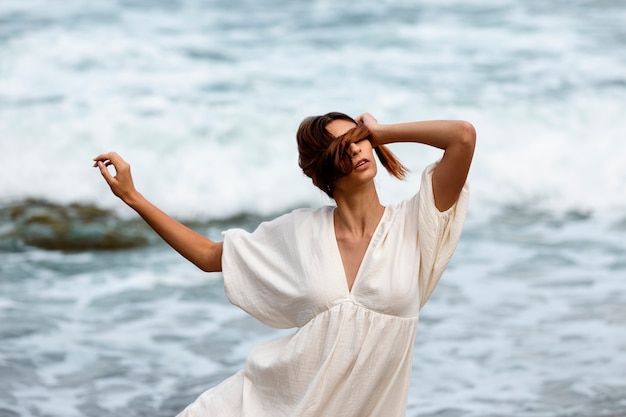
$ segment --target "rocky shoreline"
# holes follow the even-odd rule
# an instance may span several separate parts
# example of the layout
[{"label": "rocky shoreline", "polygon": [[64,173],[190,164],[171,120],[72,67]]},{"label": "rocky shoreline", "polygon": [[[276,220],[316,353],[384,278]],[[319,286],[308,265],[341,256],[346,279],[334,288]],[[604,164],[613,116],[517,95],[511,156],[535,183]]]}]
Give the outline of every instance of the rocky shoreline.
[{"label": "rocky shoreline", "polygon": [[[18,251],[33,247],[48,250],[73,251],[102,250],[122,250],[142,247],[160,242],[159,238],[140,218],[122,219],[112,211],[90,204],[76,203],[65,205],[37,199],[28,199],[22,201],[0,205],[0,251]],[[204,221],[183,221],[192,229],[203,232],[212,227],[218,227],[224,230],[231,227],[254,227],[264,219],[254,215],[243,214],[225,219]]]}]

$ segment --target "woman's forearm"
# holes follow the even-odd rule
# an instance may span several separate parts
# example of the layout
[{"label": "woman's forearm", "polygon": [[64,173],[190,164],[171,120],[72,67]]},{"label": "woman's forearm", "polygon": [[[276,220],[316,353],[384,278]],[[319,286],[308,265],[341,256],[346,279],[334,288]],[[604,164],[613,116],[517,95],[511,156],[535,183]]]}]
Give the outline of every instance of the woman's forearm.
[{"label": "woman's forearm", "polygon": [[435,120],[431,121],[423,121],[393,124],[378,124],[371,132],[376,144],[387,144],[397,142],[411,142],[420,143],[436,147],[444,150],[451,146],[457,145],[464,146],[470,145],[475,137],[475,132],[473,126],[469,123],[464,121],[448,120]]},{"label": "woman's forearm", "polygon": [[136,211],[159,236],[175,250],[203,271],[212,272],[216,272],[221,271],[221,261],[222,243],[213,241],[191,229],[172,218],[147,200],[140,193],[136,192],[124,199],[127,204]]}]

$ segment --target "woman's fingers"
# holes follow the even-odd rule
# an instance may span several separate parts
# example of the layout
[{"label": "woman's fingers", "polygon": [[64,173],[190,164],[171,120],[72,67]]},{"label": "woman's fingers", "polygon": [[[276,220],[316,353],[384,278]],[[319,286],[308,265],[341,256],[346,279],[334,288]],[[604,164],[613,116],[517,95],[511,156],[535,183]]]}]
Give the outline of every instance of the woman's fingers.
[{"label": "woman's fingers", "polygon": [[95,161],[93,165],[93,167],[98,167],[98,164],[101,163],[102,163],[107,166],[112,165],[112,163],[110,161],[106,160],[104,161]]},{"label": "woman's fingers", "polygon": [[129,164],[115,152],[111,152],[96,156],[93,160],[95,161],[93,166],[98,168],[98,164],[101,163],[107,167],[113,165],[117,172],[122,168],[126,168]]},{"label": "woman's fingers", "polygon": [[97,161],[105,161],[110,159],[111,153],[103,153],[105,154],[101,154],[93,158],[93,159],[97,164]]},{"label": "woman's fingers", "polygon": [[93,158],[95,162],[93,167],[97,166],[98,161],[103,162],[107,166],[112,165],[116,167],[124,165],[127,165],[126,161],[120,156],[114,152],[108,152],[110,153],[101,154]]},{"label": "woman's fingers", "polygon": [[115,177],[112,176],[108,169],[106,164],[101,161],[97,161],[96,163],[100,171],[106,182],[110,185],[112,185],[115,181]]},{"label": "woman's fingers", "polygon": [[101,154],[93,158],[94,161],[101,160],[117,159],[122,160],[122,158],[115,152],[109,152],[107,153]]},{"label": "woman's fingers", "polygon": [[358,123],[362,123],[372,134],[378,124],[377,120],[369,113],[364,113],[360,115],[355,119]]},{"label": "woman's fingers", "polygon": [[354,120],[364,123],[366,126],[370,127],[369,126],[377,123],[377,120],[369,113],[364,113],[360,115]]},{"label": "woman's fingers", "polygon": [[[132,195],[135,191],[130,170],[130,166],[124,159],[114,152],[107,153],[101,154],[94,158],[94,166],[98,168],[107,183],[115,195],[123,199]],[[114,169],[114,173],[109,172],[109,168],[111,165]]]}]

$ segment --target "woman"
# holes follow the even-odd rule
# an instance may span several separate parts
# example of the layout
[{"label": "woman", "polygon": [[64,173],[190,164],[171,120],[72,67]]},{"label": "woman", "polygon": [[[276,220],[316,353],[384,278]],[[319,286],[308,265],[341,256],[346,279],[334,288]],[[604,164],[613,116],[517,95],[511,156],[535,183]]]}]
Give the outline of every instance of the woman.
[{"label": "woman", "polygon": [[[368,113],[353,119],[339,112],[304,119],[297,133],[300,166],[319,188],[336,201],[336,207],[297,210],[261,225],[252,233],[237,229],[224,232],[224,242],[214,242],[176,222],[146,200],[133,186],[129,165],[115,153],[102,154],[93,159],[114,193],[139,213],[152,228],[176,250],[204,271],[223,271],[225,289],[230,301],[265,323],[276,328],[300,328],[292,335],[257,346],[249,355],[245,369],[205,392],[178,416],[187,416],[290,416],[394,417],[405,415],[414,340],[420,310],[436,286],[458,242],[467,207],[468,191],[465,185],[476,141],[473,125],[459,121],[430,121],[383,125]],[[418,194],[396,205],[385,207],[379,201],[374,181],[377,170],[374,151],[390,174],[402,178],[407,171],[384,145],[393,142],[418,142],[445,150],[441,160],[425,169]],[[117,174],[113,177],[106,168],[113,164]]]}]

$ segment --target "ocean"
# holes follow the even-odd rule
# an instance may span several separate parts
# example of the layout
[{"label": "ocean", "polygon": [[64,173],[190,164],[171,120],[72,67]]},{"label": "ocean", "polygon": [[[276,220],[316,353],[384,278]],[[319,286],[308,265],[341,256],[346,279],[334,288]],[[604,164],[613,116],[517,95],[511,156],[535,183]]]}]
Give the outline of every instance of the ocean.
[{"label": "ocean", "polygon": [[[227,302],[221,274],[200,272],[162,243],[111,193],[90,160],[97,154],[115,150],[131,163],[136,187],[159,207],[209,237],[219,240],[221,231],[235,226],[252,230],[261,221],[297,208],[331,204],[298,169],[295,131],[303,117],[337,110],[356,116],[369,111],[382,123],[432,119],[463,119],[474,123],[479,137],[470,177],[471,207],[458,250],[435,293],[420,314],[407,417],[626,417],[626,70],[626,2],[618,0],[431,0],[297,1],[273,0],[141,0],[83,1],[3,0],[0,4],[0,356],[0,417],[173,416],[205,390],[240,369],[254,344],[292,332],[268,329]],[[441,151],[414,144],[395,144],[390,147],[413,173],[401,182],[380,171],[377,181],[382,202],[390,205],[416,193],[422,169],[441,156]]]}]

